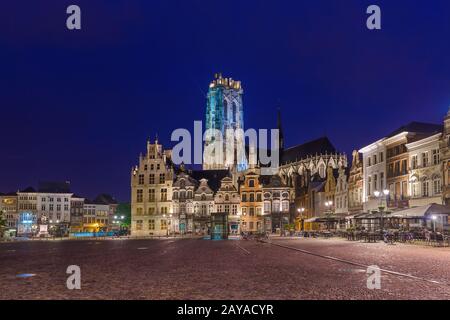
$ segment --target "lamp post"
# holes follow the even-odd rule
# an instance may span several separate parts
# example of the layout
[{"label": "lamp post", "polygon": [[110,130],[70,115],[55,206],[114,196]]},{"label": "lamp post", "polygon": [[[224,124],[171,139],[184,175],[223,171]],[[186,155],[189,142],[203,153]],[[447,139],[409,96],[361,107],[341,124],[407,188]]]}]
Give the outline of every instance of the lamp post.
[{"label": "lamp post", "polygon": [[301,231],[305,230],[304,229],[303,218],[303,214],[305,210],[305,208],[301,207],[303,208],[298,208],[297,211],[299,212],[300,216],[300,222],[301,220],[300,227]]},{"label": "lamp post", "polygon": [[[380,227],[382,232],[384,229],[384,213],[385,207],[387,206],[387,196],[389,195],[389,191],[388,189],[384,189],[382,193],[379,191],[378,190],[374,191],[374,196],[377,198],[379,198],[379,206],[378,206],[380,214],[381,214],[380,219]],[[386,206],[384,204],[383,206],[383,195],[386,203],[386,205]]]},{"label": "lamp post", "polygon": [[121,234],[123,225],[123,221],[125,218],[125,216],[123,215],[119,216],[115,215],[114,217],[113,224],[113,229],[115,224],[116,226],[117,224],[119,231],[119,235]]},{"label": "lamp post", "polygon": [[329,231],[330,227],[330,223],[329,220],[330,216],[332,213],[332,208],[333,202],[331,201],[327,201],[326,200],[325,205],[327,209],[326,211],[327,221],[327,228]]},{"label": "lamp post", "polygon": [[[166,224],[166,237],[170,236],[169,235],[169,229],[168,231],[167,221]],[[166,219],[166,215],[164,212],[163,216],[164,220]]]},{"label": "lamp post", "polygon": [[437,232],[436,231],[436,223],[437,217],[436,215],[432,215],[433,229],[433,233]]}]

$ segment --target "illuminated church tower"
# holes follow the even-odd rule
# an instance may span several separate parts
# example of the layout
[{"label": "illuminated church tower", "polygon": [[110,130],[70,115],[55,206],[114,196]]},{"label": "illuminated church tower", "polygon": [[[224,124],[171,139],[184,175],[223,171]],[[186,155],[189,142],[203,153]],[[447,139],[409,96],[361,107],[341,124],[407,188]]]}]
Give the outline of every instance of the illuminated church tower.
[{"label": "illuminated church tower", "polygon": [[[236,135],[233,142],[229,141],[231,137],[227,136],[227,129],[240,129],[244,130],[243,106],[242,99],[243,90],[241,86],[241,82],[228,78],[222,78],[222,74],[216,74],[214,79],[210,84],[207,96],[206,117],[206,123],[205,128],[207,133],[211,129],[221,133],[223,144],[223,154],[219,155],[214,152],[210,153],[205,152],[203,160],[203,169],[206,170],[231,168],[240,171],[247,170],[248,163],[244,152],[236,152],[239,150],[244,150],[244,135]],[[216,141],[220,138],[212,133],[206,136],[204,147],[204,151]],[[234,146],[234,156],[230,158],[225,152],[227,143],[232,143]]]}]

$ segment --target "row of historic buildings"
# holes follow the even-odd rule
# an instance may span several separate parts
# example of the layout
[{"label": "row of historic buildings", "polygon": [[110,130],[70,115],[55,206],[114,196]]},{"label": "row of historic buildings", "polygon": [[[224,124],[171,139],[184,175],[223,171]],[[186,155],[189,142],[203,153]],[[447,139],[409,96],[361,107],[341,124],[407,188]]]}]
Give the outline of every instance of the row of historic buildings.
[{"label": "row of historic buildings", "polygon": [[444,129],[442,125],[413,122],[399,128],[393,132],[365,147],[360,150],[363,158],[363,207],[365,211],[376,209],[379,205],[380,197],[384,197],[388,208],[393,210],[424,205],[430,203],[448,203],[443,191],[443,184],[446,164],[445,158],[440,155],[445,153],[447,146],[445,130],[449,130],[449,126]]},{"label": "row of historic buildings", "polygon": [[[351,159],[336,149],[328,138],[324,137],[299,145],[286,148],[279,113],[277,126],[279,133],[279,163],[273,176],[262,175],[261,166],[237,159],[232,163],[226,161],[220,162],[205,156],[202,170],[187,170],[183,164],[175,165],[172,161],[171,150],[167,150],[157,141],[147,141],[147,154],[139,156],[139,164],[131,169],[132,235],[139,236],[165,235],[183,233],[203,234],[214,233],[217,226],[210,223],[219,215],[225,217],[227,231],[231,234],[247,231],[256,232],[282,230],[288,228],[300,230],[321,228],[320,217],[336,217],[336,221],[379,210],[382,205],[391,211],[434,203],[449,205],[450,192],[449,169],[450,153],[450,111],[442,125],[413,122],[403,126],[359,150],[353,151]],[[224,133],[226,129],[244,129],[242,96],[243,90],[240,82],[224,78],[219,73],[210,85],[207,97],[206,118],[207,128],[214,128]],[[205,143],[205,148],[216,140],[210,136]],[[232,142],[236,145],[244,145],[244,140]]]},{"label": "row of historic buildings", "polygon": [[[132,196],[131,206],[132,214],[132,235],[139,236],[162,235],[178,233],[209,234],[210,230],[211,214],[226,213],[230,234],[237,234],[241,231],[273,230],[280,228],[281,216],[286,215],[288,224],[290,208],[293,201],[292,189],[278,176],[260,176],[260,168],[251,168],[239,173],[226,169],[194,170],[187,170],[184,165],[174,166],[170,159],[170,151],[164,150],[162,145],[157,141],[153,142],[147,141],[147,154],[140,157],[139,165],[133,168],[131,176]],[[273,220],[263,220],[268,214],[279,215]]]},{"label": "row of historic buildings", "polygon": [[115,215],[118,204],[110,195],[102,194],[92,200],[87,199],[76,195],[70,191],[70,184],[66,182],[44,182],[36,189],[29,187],[21,191],[4,194],[0,193],[0,210],[6,220],[6,236],[41,236],[54,235],[63,236],[70,233],[85,232],[95,232],[119,229],[119,222],[122,218]]}]

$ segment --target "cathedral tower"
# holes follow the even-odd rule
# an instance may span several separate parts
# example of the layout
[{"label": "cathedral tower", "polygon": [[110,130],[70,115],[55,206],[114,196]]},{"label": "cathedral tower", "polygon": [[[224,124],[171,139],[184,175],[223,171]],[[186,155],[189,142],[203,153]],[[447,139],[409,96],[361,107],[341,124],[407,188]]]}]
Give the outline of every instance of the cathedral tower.
[{"label": "cathedral tower", "polygon": [[[235,130],[239,129],[244,130],[243,106],[242,99],[243,90],[240,81],[233,80],[232,78],[222,78],[222,74],[216,74],[214,79],[210,84],[207,96],[206,117],[206,122],[205,127],[207,134],[204,146],[204,151],[216,141],[221,138],[223,142],[223,155],[217,155],[214,151],[211,155],[205,151],[203,161],[203,169],[207,170],[216,169],[234,169],[241,171],[247,169],[247,160],[245,156],[245,152],[239,155],[237,150],[244,150],[244,136],[235,134],[233,138],[227,136],[227,130],[231,129]],[[230,159],[226,157],[226,145],[229,143],[234,145],[234,157]],[[208,135],[208,130],[217,130],[216,133],[221,133],[218,135],[211,132]],[[233,141],[228,140],[233,139]]]}]

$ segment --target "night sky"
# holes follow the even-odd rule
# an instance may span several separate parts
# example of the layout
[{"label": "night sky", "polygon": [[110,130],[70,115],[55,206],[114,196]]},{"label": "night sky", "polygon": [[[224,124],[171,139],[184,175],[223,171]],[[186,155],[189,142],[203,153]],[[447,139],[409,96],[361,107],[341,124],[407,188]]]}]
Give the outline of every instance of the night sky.
[{"label": "night sky", "polygon": [[[244,89],[244,115],[246,128],[273,128],[276,124],[276,107],[281,106],[286,143],[289,147],[327,134],[339,150],[347,152],[370,143],[409,121],[441,122],[450,105],[450,4],[448,0],[418,1],[371,1],[341,0],[291,1],[141,0],[70,0],[2,1],[0,8],[0,138],[0,192],[16,191],[43,180],[70,180],[74,192],[89,197],[102,193],[110,193],[122,201],[129,201],[130,169],[137,162],[139,153],[144,152],[147,138],[154,139],[156,132],[163,143],[171,147],[170,134],[174,128],[193,129],[193,120],[204,120],[207,87],[216,72],[242,81]],[[382,8],[382,31],[369,31],[366,27],[366,7],[376,3]],[[82,31],[66,30],[66,6],[78,4],[82,11]]]}]

